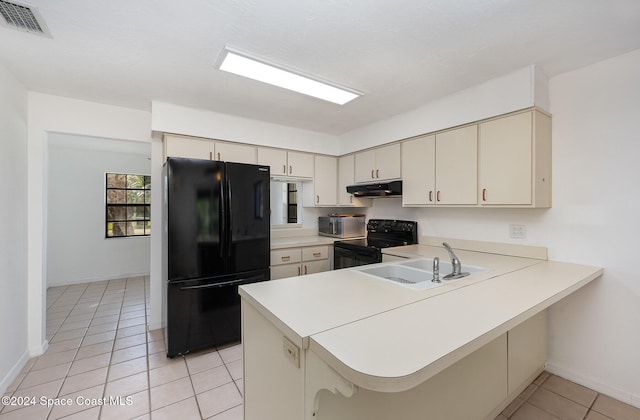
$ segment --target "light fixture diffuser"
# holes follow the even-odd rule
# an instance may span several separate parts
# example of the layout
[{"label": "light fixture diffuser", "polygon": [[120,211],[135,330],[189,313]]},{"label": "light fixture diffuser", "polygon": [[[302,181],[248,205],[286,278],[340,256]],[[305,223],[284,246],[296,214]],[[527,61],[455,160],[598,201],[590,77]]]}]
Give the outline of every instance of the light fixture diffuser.
[{"label": "light fixture diffuser", "polygon": [[358,97],[360,93],[335,86],[280,65],[269,63],[264,60],[255,58],[247,54],[225,47],[218,61],[218,68],[221,70],[304,94],[342,105]]}]

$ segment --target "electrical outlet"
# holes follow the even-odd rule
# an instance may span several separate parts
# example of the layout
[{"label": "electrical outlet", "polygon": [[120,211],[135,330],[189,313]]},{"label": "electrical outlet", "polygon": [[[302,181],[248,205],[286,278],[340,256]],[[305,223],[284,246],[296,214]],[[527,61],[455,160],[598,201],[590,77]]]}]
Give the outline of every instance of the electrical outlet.
[{"label": "electrical outlet", "polygon": [[298,369],[300,365],[300,351],[299,347],[295,345],[295,344],[285,337],[283,337],[283,352],[286,358]]},{"label": "electrical outlet", "polygon": [[510,238],[524,239],[527,236],[526,225],[515,224],[511,224],[509,225],[510,233]]}]

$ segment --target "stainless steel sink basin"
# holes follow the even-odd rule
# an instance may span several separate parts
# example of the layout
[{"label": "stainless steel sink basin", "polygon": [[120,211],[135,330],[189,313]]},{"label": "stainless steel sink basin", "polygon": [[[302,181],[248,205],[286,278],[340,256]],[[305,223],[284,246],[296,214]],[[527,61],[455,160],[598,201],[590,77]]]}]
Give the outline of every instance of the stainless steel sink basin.
[{"label": "stainless steel sink basin", "polygon": [[[418,259],[399,264],[399,265],[417,269],[432,272],[433,263],[433,259]],[[453,268],[450,262],[440,260],[440,273],[441,277],[447,274],[452,272]],[[462,272],[467,272],[471,274],[486,270],[482,267],[473,266],[462,264]]]},{"label": "stainless steel sink basin", "polygon": [[[405,287],[417,290],[425,290],[452,283],[457,280],[441,280],[441,283],[432,282],[433,276],[432,269],[433,263],[433,259],[420,259],[401,263],[389,264],[371,268],[363,268],[358,270],[363,273],[373,276],[379,279],[396,283]],[[452,270],[451,264],[447,262],[440,262],[440,269],[441,279]],[[463,265],[463,271],[472,274],[486,270],[481,267]]]}]

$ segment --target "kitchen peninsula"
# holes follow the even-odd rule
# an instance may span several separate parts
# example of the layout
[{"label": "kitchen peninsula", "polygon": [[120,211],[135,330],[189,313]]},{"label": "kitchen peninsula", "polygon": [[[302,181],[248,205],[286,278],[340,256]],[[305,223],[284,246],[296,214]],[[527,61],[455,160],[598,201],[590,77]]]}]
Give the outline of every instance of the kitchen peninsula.
[{"label": "kitchen peninsula", "polygon": [[[246,420],[375,419],[409,420],[426,416],[431,419],[492,419],[543,370],[546,357],[546,308],[601,275],[601,268],[546,260],[546,252],[507,249],[503,256],[494,253],[502,247],[472,246],[452,244],[463,265],[486,267],[486,271],[428,290],[415,290],[364,274],[359,267],[250,285],[241,287],[243,327],[244,369],[244,411]],[[415,245],[389,250],[398,257],[449,259],[442,246]]]}]

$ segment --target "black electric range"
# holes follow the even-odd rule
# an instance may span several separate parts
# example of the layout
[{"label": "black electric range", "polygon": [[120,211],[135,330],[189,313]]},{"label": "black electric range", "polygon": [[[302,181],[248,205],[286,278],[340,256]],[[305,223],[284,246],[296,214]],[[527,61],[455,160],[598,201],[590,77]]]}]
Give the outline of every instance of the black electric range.
[{"label": "black electric range", "polygon": [[382,254],[381,249],[389,247],[417,244],[417,222],[413,221],[378,219],[370,219],[367,224],[367,235],[366,239],[360,239],[337,241],[334,244],[334,269],[338,269],[382,262]]}]

